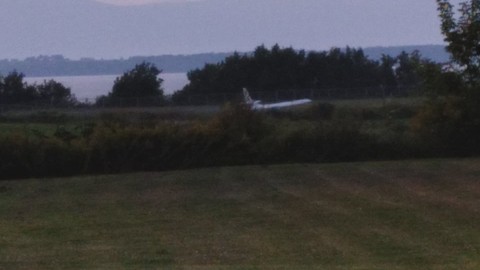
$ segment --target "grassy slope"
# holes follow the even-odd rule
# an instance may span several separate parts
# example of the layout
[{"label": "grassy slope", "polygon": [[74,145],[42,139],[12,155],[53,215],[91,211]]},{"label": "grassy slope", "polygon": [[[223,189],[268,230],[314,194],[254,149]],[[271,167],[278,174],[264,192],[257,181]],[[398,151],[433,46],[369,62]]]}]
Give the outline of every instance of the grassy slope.
[{"label": "grassy slope", "polygon": [[295,165],[260,167],[237,167],[161,173],[150,173],[115,176],[97,176],[66,179],[11,181],[0,181],[0,269],[146,269],[150,268],[185,269],[313,269],[480,269],[480,159],[464,160],[440,160],[314,165]]}]

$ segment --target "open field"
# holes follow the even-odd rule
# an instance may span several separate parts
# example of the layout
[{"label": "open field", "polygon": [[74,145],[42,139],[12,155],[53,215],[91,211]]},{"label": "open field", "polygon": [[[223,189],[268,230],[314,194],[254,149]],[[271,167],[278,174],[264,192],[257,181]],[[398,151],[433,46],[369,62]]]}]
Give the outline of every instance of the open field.
[{"label": "open field", "polygon": [[63,179],[43,179],[12,181],[0,181],[0,269],[270,269],[480,269],[480,159],[440,160],[304,165],[229,167],[158,173],[82,177]]},{"label": "open field", "polygon": [[41,121],[47,117],[53,120],[60,117],[71,120],[91,120],[103,115],[110,115],[114,114],[125,115],[153,115],[165,120],[170,117],[192,118],[205,117],[211,116],[215,113],[220,111],[221,106],[211,106],[176,106],[154,107],[137,107],[115,108],[85,107],[76,108],[28,109],[14,109],[6,111],[1,114],[5,119],[16,121],[37,120]]},{"label": "open field", "polygon": [[[222,106],[169,106],[165,107],[113,108],[77,108],[36,110],[32,109],[18,109],[0,113],[0,135],[28,133],[37,131],[48,136],[52,135],[59,126],[73,132],[79,127],[87,123],[102,121],[120,120],[134,122],[157,121],[184,122],[210,119],[222,110]],[[366,118],[366,128],[385,129],[385,121],[401,118],[402,121],[411,115],[424,99],[418,98],[397,98],[373,99],[345,99],[318,101],[308,105],[285,110],[291,114],[302,113],[316,105],[326,102],[332,104],[337,112],[335,118],[339,119],[348,118]],[[407,111],[408,116],[402,115],[403,111]]]}]

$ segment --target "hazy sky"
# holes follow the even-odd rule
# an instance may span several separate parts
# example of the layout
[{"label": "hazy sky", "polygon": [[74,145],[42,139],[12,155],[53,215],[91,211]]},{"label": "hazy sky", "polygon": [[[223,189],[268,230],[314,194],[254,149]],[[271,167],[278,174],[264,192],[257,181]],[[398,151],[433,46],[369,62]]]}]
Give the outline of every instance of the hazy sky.
[{"label": "hazy sky", "polygon": [[62,54],[70,58],[90,57],[101,58],[127,57],[137,55],[182,54],[209,52],[249,51],[262,44],[268,46],[278,43],[282,46],[292,46],[299,49],[323,50],[334,46],[341,47],[348,45],[356,47],[405,45],[442,44],[443,40],[439,30],[439,21],[434,0],[0,0],[0,24],[2,36],[0,44],[0,58],[24,58],[28,56]]},{"label": "hazy sky", "polygon": [[203,0],[96,0],[96,1],[109,4],[125,6],[144,5],[156,4],[167,3],[179,3],[186,2],[201,1],[205,1]]}]

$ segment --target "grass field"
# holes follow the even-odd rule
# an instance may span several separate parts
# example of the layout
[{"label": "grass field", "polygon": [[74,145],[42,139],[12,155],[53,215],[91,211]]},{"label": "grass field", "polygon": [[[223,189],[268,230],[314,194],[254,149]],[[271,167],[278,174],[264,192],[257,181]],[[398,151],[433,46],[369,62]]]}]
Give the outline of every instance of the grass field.
[{"label": "grass field", "polygon": [[308,165],[231,167],[157,173],[145,173],[111,176],[97,176],[62,179],[41,179],[14,181],[0,181],[0,269],[480,269],[480,159],[467,159]]},{"label": "grass field", "polygon": [[[88,123],[119,121],[134,123],[187,122],[198,120],[207,120],[211,118],[222,110],[222,106],[173,106],[171,107],[129,108],[92,108],[29,110],[12,110],[0,114],[0,135],[23,134],[41,134],[49,137],[60,127],[74,133],[78,133],[78,129]],[[403,110],[415,110],[423,100],[419,98],[388,98],[384,99],[350,99],[328,100],[324,101],[334,105],[337,111],[335,119],[347,119],[355,121],[363,121],[367,133],[377,133],[391,128],[392,123],[405,127],[405,116],[397,114]],[[286,110],[290,112],[300,112],[313,105],[308,105]],[[323,101],[317,101],[313,104],[323,103]],[[365,116],[365,121],[360,119]]]}]

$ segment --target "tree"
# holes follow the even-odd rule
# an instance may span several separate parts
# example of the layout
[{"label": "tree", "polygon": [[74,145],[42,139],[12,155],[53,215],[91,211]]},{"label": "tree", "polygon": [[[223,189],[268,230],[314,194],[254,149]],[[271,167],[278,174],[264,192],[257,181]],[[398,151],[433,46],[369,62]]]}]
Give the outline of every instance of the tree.
[{"label": "tree", "polygon": [[35,87],[29,86],[23,81],[25,75],[16,71],[12,71],[5,77],[0,79],[0,103],[7,104],[21,103],[25,102],[29,102],[35,99],[37,95]]},{"label": "tree", "polygon": [[5,77],[0,77],[0,104],[15,104],[35,102],[35,103],[40,102],[47,103],[50,105],[74,105],[78,102],[75,97],[71,92],[70,88],[66,87],[62,84],[53,80],[43,82],[43,84],[37,85],[36,84],[30,85],[24,82],[25,75],[16,71],[12,71]]},{"label": "tree", "polygon": [[163,90],[161,86],[164,80],[158,77],[161,72],[154,64],[144,62],[135,66],[132,70],[126,72],[120,77],[116,78],[112,91],[109,95],[110,97],[119,98],[129,98],[148,97],[163,98]]},{"label": "tree", "polygon": [[71,92],[71,89],[66,87],[62,84],[53,80],[48,80],[50,81],[45,81],[41,84],[36,87],[38,92],[39,97],[40,99],[49,103],[52,105],[73,105],[78,102],[75,97]]},{"label": "tree", "polygon": [[384,86],[390,88],[394,88],[397,86],[397,82],[393,68],[396,62],[395,58],[391,56],[383,54],[380,61],[380,67],[379,65],[382,80],[381,81],[383,85]]},{"label": "tree", "polygon": [[[177,104],[194,103],[204,103],[208,94],[215,96],[220,93],[231,97],[238,96],[242,88],[246,87],[255,92],[263,92],[273,98],[286,99],[292,98],[288,90],[300,90],[296,92],[311,93],[311,89],[376,87],[382,84],[382,79],[385,74],[380,71],[378,62],[368,59],[363,50],[348,47],[344,50],[337,47],[325,52],[307,52],[303,50],[296,50],[291,47],[281,48],[278,44],[268,48],[262,45],[257,47],[252,53],[243,54],[235,53],[219,63],[213,64],[206,64],[203,68],[190,71],[187,75],[190,83],[172,96],[172,101]],[[390,80],[396,80],[389,65],[388,69]],[[338,91],[332,94],[342,95],[345,91]]]},{"label": "tree", "polygon": [[116,78],[111,92],[106,96],[99,96],[96,100],[96,104],[102,106],[143,106],[160,105],[165,102],[164,92],[161,86],[164,80],[159,77],[159,75],[162,71],[157,68],[153,63],[144,62],[136,65],[132,70],[126,72],[121,76]]},{"label": "tree", "polygon": [[418,71],[422,64],[427,62],[427,60],[421,58],[420,52],[415,51],[409,54],[403,51],[397,56],[397,61],[398,65],[395,71],[397,81],[399,85],[417,85],[420,81]]},{"label": "tree", "polygon": [[460,3],[460,15],[457,19],[453,10],[453,5],[447,0],[437,0],[438,9],[441,20],[441,30],[446,39],[444,39],[448,44],[447,49],[452,55],[453,60],[465,69],[464,74],[467,80],[471,84],[478,84],[480,80],[480,0],[471,0]]},{"label": "tree", "polygon": [[458,155],[473,154],[480,154],[480,142],[478,138],[480,134],[480,86],[480,0],[465,1],[460,3],[460,16],[456,16],[451,3],[447,0],[437,0],[439,14],[441,21],[441,30],[448,44],[447,48],[451,55],[452,60],[462,68],[451,71],[446,71],[435,65],[423,65],[422,72],[424,79],[424,86],[431,97],[412,120],[412,127],[414,131],[425,139],[424,144],[436,143],[436,148]]}]

